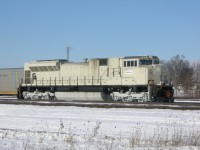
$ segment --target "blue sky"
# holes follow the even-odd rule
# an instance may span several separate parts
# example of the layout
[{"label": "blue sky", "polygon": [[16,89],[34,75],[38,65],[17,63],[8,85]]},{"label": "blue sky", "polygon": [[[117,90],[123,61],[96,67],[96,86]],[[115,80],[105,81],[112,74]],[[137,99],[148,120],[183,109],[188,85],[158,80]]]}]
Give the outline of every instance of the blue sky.
[{"label": "blue sky", "polygon": [[0,0],[0,68],[15,67],[23,67],[24,62],[45,59],[61,59],[66,58],[66,46],[72,47],[70,54],[70,60],[75,61],[81,61],[85,58],[114,57],[132,56],[139,55],[157,55],[163,60],[169,60],[174,56],[178,55],[183,55],[190,61],[200,61],[200,0]]}]

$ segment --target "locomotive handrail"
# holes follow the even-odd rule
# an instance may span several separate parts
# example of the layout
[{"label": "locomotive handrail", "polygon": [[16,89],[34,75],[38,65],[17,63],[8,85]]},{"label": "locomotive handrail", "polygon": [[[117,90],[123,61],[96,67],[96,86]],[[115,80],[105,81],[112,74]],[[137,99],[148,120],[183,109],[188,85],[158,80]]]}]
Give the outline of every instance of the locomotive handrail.
[{"label": "locomotive handrail", "polygon": [[50,77],[50,78],[45,80],[43,77],[42,80],[41,80],[30,78],[31,82],[29,83],[31,84],[25,83],[22,84],[33,86],[38,86],[43,85],[41,86],[47,85],[51,86],[53,85],[57,86],[55,85],[60,85],[64,86],[65,85],[70,85],[68,86],[73,85],[101,85],[101,84],[103,80],[106,81],[106,79],[98,78],[99,77],[95,78],[93,75],[91,78],[85,78],[87,77],[82,78],[78,78],[78,76],[75,78],[73,78],[69,77],[68,79],[64,79],[64,77],[61,78],[61,80],[55,77],[54,80]]},{"label": "locomotive handrail", "polygon": [[[71,86],[78,85],[76,86],[82,85],[86,86],[91,85],[108,85],[108,78],[98,77],[90,76],[92,77],[87,77],[85,76],[81,78],[77,76],[78,77],[70,77],[66,78],[62,77],[61,79],[56,77],[52,78],[51,76],[49,79],[45,79],[44,76],[41,80],[30,78],[31,81],[30,84],[26,83],[22,83],[27,86],[29,85],[32,86],[58,86],[56,85],[65,86]],[[137,85],[136,80],[132,77],[123,77],[123,82],[121,77],[118,77],[122,80],[119,83],[119,85],[123,83],[126,85]],[[132,79],[132,83],[130,84],[126,84],[126,80],[128,79]]]}]

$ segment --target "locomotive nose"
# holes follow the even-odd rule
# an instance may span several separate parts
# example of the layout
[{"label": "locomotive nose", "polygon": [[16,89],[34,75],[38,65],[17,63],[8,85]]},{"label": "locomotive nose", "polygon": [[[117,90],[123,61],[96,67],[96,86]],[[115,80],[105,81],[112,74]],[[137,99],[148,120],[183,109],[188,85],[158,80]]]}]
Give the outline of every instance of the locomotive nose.
[{"label": "locomotive nose", "polygon": [[169,91],[166,91],[165,93],[165,97],[168,98],[172,98],[173,97],[173,93]]}]

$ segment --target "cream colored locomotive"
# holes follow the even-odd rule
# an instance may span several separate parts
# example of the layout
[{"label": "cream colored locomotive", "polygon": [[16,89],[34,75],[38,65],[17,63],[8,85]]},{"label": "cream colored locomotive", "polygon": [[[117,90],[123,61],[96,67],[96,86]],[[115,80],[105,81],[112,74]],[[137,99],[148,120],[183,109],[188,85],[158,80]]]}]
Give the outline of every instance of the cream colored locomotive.
[{"label": "cream colored locomotive", "polygon": [[108,100],[130,102],[135,101],[139,102],[154,101],[164,100],[171,101],[173,100],[173,91],[171,86],[167,88],[168,94],[164,93],[159,95],[156,91],[158,91],[158,86],[155,85],[161,85],[161,66],[159,63],[159,58],[155,56],[129,56],[131,57],[111,58],[98,58],[83,62],[70,62],[66,60],[45,60],[27,63],[25,63],[24,68],[24,77],[23,84],[19,87],[18,92],[18,98],[23,99],[46,99],[69,100],[92,100],[96,101],[101,100]]}]

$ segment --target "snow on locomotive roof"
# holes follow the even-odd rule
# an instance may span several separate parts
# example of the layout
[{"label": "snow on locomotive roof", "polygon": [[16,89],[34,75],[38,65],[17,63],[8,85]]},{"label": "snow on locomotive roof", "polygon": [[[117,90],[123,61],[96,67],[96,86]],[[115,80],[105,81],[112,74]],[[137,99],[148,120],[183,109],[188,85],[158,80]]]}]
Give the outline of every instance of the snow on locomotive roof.
[{"label": "snow on locomotive roof", "polygon": [[149,55],[145,56],[128,56],[124,57],[124,59],[128,59],[141,58],[146,58],[159,59],[157,56],[152,56]]},{"label": "snow on locomotive roof", "polygon": [[[143,58],[142,59],[146,58],[155,59],[160,59],[156,56],[146,55],[144,56],[132,56],[118,57],[114,57],[116,58],[128,59],[132,59],[141,58],[139,59]],[[108,58],[93,58],[90,60],[99,59],[110,59]],[[113,58],[113,57],[109,57],[112,58]]]}]

